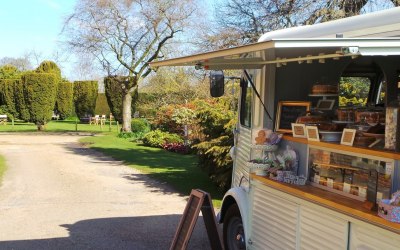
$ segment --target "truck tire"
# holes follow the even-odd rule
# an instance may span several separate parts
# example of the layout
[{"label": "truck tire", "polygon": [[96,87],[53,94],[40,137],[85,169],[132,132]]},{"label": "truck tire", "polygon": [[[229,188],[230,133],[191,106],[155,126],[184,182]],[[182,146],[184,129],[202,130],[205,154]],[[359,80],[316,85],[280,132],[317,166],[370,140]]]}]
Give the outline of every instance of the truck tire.
[{"label": "truck tire", "polygon": [[238,208],[237,204],[232,204],[228,209],[224,217],[223,224],[223,233],[224,245],[226,250],[233,250],[246,249],[246,244],[243,224],[239,208]]}]

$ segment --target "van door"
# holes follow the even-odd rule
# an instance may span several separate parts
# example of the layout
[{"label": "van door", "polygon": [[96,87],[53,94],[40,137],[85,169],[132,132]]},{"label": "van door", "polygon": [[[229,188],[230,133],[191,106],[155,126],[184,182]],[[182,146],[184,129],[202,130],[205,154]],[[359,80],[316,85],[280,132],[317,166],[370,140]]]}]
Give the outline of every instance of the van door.
[{"label": "van door", "polygon": [[253,115],[253,91],[251,86],[248,80],[243,76],[240,82],[241,91],[239,105],[239,120],[236,128],[234,132],[235,134],[235,156],[233,173],[232,178],[232,187],[244,186],[248,186],[249,176],[249,168],[245,165],[250,159],[251,131]]}]

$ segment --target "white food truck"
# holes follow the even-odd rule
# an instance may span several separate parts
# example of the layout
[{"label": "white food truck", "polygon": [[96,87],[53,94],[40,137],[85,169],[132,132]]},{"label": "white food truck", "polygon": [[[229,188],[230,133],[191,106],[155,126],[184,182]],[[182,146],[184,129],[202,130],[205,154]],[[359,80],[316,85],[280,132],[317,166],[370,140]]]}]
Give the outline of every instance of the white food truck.
[{"label": "white food truck", "polygon": [[[400,188],[400,104],[397,98],[400,93],[400,7],[387,10],[309,26],[297,27],[271,32],[264,35],[254,44],[151,63],[151,67],[172,66],[193,66],[210,70],[243,69],[243,74],[240,83],[239,119],[235,131],[235,147],[232,155],[234,162],[231,189],[225,194],[220,212],[217,219],[223,224],[224,244],[227,249],[400,249],[400,197],[391,199]],[[363,83],[365,96],[350,100],[340,91],[350,83]],[[222,72],[212,74],[211,89],[212,95],[219,95],[224,90],[218,79],[222,79]]]}]

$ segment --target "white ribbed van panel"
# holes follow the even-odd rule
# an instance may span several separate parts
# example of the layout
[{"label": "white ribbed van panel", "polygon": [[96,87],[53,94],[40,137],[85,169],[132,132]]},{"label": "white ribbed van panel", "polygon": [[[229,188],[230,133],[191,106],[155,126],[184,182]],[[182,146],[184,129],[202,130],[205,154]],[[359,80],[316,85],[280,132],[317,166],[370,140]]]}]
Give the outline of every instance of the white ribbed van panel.
[{"label": "white ribbed van panel", "polygon": [[254,194],[252,224],[252,234],[251,238],[253,243],[252,246],[255,249],[275,249],[273,250],[283,249],[287,250],[296,248],[296,231],[298,208],[297,204],[282,199],[272,194],[255,187]]},{"label": "white ribbed van panel", "polygon": [[311,209],[305,206],[302,206],[300,212],[300,249],[330,249],[334,250],[339,249],[347,250],[348,241],[347,243],[348,233],[348,223],[346,220],[340,219],[324,212],[324,209],[319,210]]},{"label": "white ribbed van panel", "polygon": [[233,184],[234,187],[239,186],[240,181],[243,175],[248,181],[249,177],[249,170],[246,164],[250,159],[251,139],[251,129],[241,128],[240,130],[238,141],[238,145],[236,145],[236,156],[235,169]]},{"label": "white ribbed van panel", "polygon": [[366,226],[362,226],[352,223],[351,224],[351,242],[350,249],[353,250],[400,250],[400,234],[392,233],[371,225]]}]

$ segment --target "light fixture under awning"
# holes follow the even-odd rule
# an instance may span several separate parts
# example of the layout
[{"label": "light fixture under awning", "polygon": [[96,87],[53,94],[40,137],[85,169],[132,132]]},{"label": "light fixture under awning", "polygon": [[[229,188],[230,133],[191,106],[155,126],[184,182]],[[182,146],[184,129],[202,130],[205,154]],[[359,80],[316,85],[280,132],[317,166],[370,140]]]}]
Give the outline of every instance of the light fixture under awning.
[{"label": "light fixture under awning", "polygon": [[[354,38],[350,39],[340,38],[335,39],[288,39],[274,40],[247,45],[228,49],[220,50],[199,54],[156,62],[151,62],[150,67],[155,68],[165,66],[193,66],[200,68],[216,70],[231,69],[258,69],[267,64],[278,64],[290,62],[298,62],[333,58],[331,59],[336,59],[341,57],[362,55],[363,56],[379,55],[383,56],[400,55],[400,39],[394,38]],[[277,52],[286,51],[291,51],[294,49],[308,51],[301,55],[294,54],[290,57],[281,59],[274,56]],[[310,55],[310,51],[316,53]]]}]

